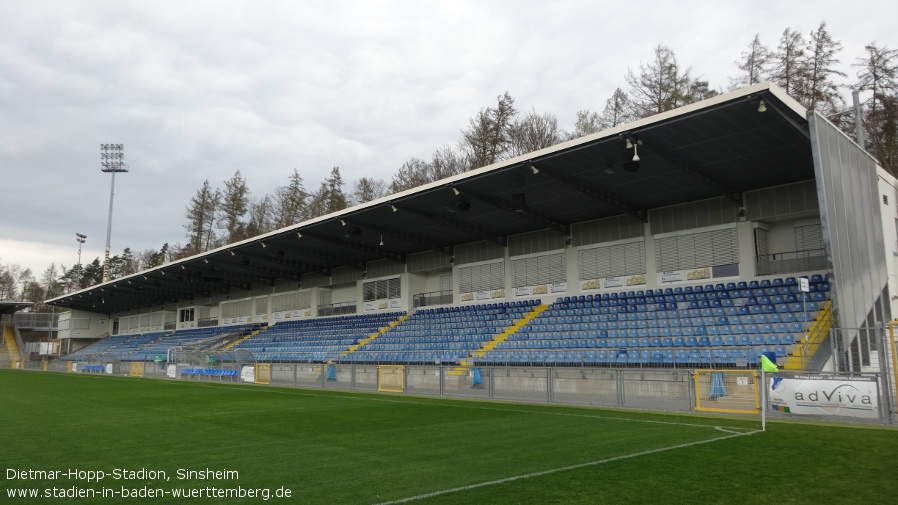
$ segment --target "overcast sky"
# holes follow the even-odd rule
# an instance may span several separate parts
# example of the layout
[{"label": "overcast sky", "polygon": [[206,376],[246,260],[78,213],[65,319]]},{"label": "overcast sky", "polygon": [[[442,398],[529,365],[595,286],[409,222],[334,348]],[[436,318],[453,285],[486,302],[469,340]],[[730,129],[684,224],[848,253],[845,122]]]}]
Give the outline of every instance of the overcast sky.
[{"label": "overcast sky", "polygon": [[239,168],[255,198],[274,191],[297,168],[311,191],[337,165],[348,185],[364,175],[389,180],[403,162],[413,156],[428,159],[436,147],[456,141],[471,116],[508,90],[518,109],[555,113],[562,128],[571,130],[578,109],[601,110],[616,87],[626,88],[624,74],[650,59],[655,45],[668,45],[695,76],[709,81],[712,88],[726,90],[738,72],[734,63],[758,32],[767,47],[775,47],[786,26],[808,35],[822,20],[845,49],[838,55],[851,83],[858,69],[851,67],[870,41],[898,49],[898,5],[893,0],[740,2],[662,0],[624,3],[595,1],[357,1],[86,1],[0,0],[0,264],[18,264],[40,275],[52,261],[70,268],[77,260],[76,231],[87,235],[82,262],[104,255],[111,176],[100,171],[100,143],[123,143],[130,172],[116,176],[112,255],[129,246],[135,252],[184,240],[185,206],[205,180],[218,187]]}]

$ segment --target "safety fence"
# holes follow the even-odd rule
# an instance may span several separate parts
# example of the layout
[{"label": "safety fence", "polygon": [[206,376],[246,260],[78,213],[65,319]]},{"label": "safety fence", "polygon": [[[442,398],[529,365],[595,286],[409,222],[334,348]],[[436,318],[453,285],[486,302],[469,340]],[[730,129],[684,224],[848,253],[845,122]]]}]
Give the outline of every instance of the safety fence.
[{"label": "safety fence", "polygon": [[[891,424],[896,422],[887,381],[880,373],[826,373],[784,372],[766,375],[756,370],[657,369],[649,370],[598,368],[409,366],[405,365],[287,363],[238,363],[215,364],[120,362],[103,363],[98,355],[94,360],[82,362],[53,361],[31,369],[73,373],[112,375],[183,380],[260,384],[273,386],[371,392],[441,397],[557,404],[679,412],[708,412],[759,415],[763,405],[767,417],[840,422]],[[765,392],[761,386],[766,383],[770,387]]]}]

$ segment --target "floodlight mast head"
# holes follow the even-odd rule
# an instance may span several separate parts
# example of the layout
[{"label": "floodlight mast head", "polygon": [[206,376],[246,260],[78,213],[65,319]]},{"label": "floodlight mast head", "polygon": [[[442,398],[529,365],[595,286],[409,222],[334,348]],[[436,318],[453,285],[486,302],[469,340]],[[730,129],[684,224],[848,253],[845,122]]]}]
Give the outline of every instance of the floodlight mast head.
[{"label": "floodlight mast head", "polygon": [[113,172],[128,172],[128,167],[123,161],[124,155],[123,148],[123,144],[101,144],[101,171],[106,173]]}]

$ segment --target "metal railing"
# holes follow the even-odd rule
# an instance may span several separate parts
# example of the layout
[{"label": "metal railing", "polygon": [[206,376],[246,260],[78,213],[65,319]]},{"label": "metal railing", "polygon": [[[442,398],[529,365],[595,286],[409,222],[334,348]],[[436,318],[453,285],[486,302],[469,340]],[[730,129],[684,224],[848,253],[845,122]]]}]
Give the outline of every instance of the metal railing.
[{"label": "metal railing", "polygon": [[826,254],[824,249],[810,249],[812,250],[790,251],[757,256],[757,268],[759,276],[798,272],[821,270],[825,270],[827,266],[827,261]]},{"label": "metal railing", "polygon": [[344,302],[328,304],[318,305],[318,315],[321,316],[342,315],[347,314],[355,314],[357,311],[357,304],[354,300],[349,302]]},{"label": "metal railing", "polygon": [[216,326],[218,325],[218,319],[216,318],[206,318],[204,319],[199,319],[197,322],[197,328]]},{"label": "metal railing", "polygon": [[51,313],[17,313],[13,315],[13,321],[19,328],[46,331],[57,331],[59,324],[59,314]]},{"label": "metal railing", "polygon": [[421,293],[413,295],[413,306],[416,308],[426,306],[436,305],[453,304],[453,293],[450,291],[439,291],[437,292],[431,292]]},{"label": "metal railing", "polygon": [[[697,369],[646,369],[579,367],[480,366],[400,365],[313,363],[255,363],[254,359],[207,360],[206,355],[221,355],[222,351],[193,351],[196,359],[157,362],[121,362],[111,353],[91,355],[74,363],[61,360],[24,362],[23,369],[163,378],[204,381],[259,382],[258,370],[264,369],[264,383],[274,386],[376,392],[383,391],[413,395],[474,399],[686,412],[697,411]],[[857,373],[782,371],[777,375],[785,379],[812,380],[865,380],[873,385],[869,415],[827,414],[826,409],[815,415],[799,415],[768,409],[768,417],[792,417],[818,421],[891,424],[895,422],[889,374],[878,372]],[[234,370],[230,374],[198,373],[190,367]],[[734,371],[736,381],[753,373]],[[252,374],[244,376],[247,367],[257,369],[255,381]],[[389,389],[381,388],[388,377]],[[753,414],[747,408],[743,414]]]}]

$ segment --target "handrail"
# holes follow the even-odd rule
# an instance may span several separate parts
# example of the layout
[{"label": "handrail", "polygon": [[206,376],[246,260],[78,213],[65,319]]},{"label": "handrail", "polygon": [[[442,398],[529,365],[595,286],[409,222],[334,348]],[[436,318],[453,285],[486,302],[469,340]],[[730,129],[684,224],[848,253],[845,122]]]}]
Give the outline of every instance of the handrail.
[{"label": "handrail", "polygon": [[823,270],[827,267],[826,253],[825,249],[806,249],[808,250],[789,251],[760,255],[756,256],[758,275],[771,275],[784,273]]},{"label": "handrail", "polygon": [[318,305],[318,316],[325,316],[334,315],[353,314],[357,312],[357,301],[351,301],[349,302],[342,302]]},{"label": "handrail", "polygon": [[453,295],[452,291],[436,291],[432,292],[426,292],[413,295],[413,307],[420,307],[432,305],[438,305],[451,304],[453,301]]},{"label": "handrail", "polygon": [[[25,347],[16,323],[14,319],[11,322],[11,326],[18,349],[20,360],[23,364],[25,361]],[[24,363],[22,366],[24,367]]]},{"label": "handrail", "polygon": [[820,347],[820,345],[829,333],[834,321],[832,307],[832,301],[830,300],[825,304],[816,321],[809,327],[803,340],[796,348],[795,355],[799,357],[802,369],[806,370],[811,359]]}]

